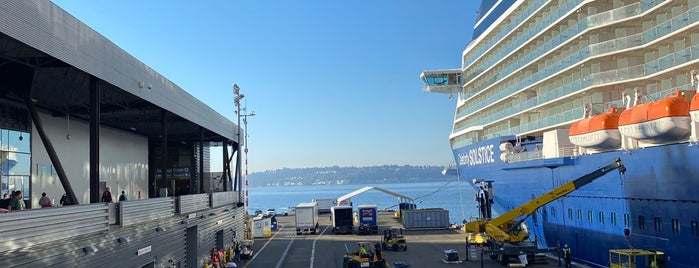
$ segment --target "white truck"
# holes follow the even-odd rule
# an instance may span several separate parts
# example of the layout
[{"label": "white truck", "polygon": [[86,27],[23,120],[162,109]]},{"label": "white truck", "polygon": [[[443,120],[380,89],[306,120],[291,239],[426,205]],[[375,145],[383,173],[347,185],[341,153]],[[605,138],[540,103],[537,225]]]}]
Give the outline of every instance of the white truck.
[{"label": "white truck", "polygon": [[340,204],[337,204],[337,199],[329,198],[315,198],[311,201],[317,203],[317,213],[330,213],[331,211],[331,207],[336,206],[352,206],[350,199],[343,200]]},{"label": "white truck", "polygon": [[299,203],[295,208],[295,216],[296,234],[298,235],[310,233],[311,234],[315,234],[318,228],[318,222],[317,205],[315,202]]}]

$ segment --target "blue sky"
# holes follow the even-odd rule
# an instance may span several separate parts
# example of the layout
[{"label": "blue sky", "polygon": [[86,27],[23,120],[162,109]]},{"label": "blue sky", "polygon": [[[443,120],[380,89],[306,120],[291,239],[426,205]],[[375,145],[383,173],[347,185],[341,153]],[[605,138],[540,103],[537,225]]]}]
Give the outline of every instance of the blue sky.
[{"label": "blue sky", "polygon": [[[175,0],[122,0],[118,1],[54,0],[56,4],[232,121],[237,122],[231,84],[238,84],[245,97],[242,102],[249,112],[255,110],[256,116],[248,118],[248,159],[250,172],[274,169],[335,166],[414,165],[447,165],[453,160],[448,141],[456,102],[446,95],[423,92],[419,75],[422,70],[459,68],[461,53],[470,39],[479,1],[469,0],[419,1],[414,0],[346,1],[249,1],[217,0],[196,2]],[[221,171],[220,153],[212,152],[212,171]]]}]

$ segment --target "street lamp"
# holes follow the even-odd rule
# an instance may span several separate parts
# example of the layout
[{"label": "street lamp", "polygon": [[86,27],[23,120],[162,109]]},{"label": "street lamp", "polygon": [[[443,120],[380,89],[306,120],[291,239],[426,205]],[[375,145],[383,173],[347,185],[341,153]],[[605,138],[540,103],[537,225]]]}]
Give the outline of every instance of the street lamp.
[{"label": "street lamp", "polygon": [[[255,116],[255,114],[254,110],[249,114],[243,114],[239,116],[243,116],[243,122],[245,130],[244,135],[244,142],[243,142],[245,147],[244,151],[245,155],[245,188],[245,211],[247,211],[248,205],[248,186],[249,188],[248,181],[248,145],[247,118],[249,116]],[[242,109],[245,110],[245,108]]]},{"label": "street lamp", "polygon": [[[237,128],[238,126],[237,135],[237,148],[236,171],[237,185],[241,186],[241,170],[240,166],[241,160],[241,154],[240,150],[241,148],[240,144],[241,140],[240,134],[241,130],[240,123],[240,100],[244,98],[244,94],[240,94],[240,89],[237,84],[234,84],[233,87],[234,98],[234,102],[236,107],[237,121]],[[238,188],[238,203],[242,198],[241,192]]]}]

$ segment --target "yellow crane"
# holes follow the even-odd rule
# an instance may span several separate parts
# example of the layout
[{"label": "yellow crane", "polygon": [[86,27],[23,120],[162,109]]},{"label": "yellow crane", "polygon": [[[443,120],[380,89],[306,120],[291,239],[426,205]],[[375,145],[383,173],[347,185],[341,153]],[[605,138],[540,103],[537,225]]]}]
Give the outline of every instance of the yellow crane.
[{"label": "yellow crane", "polygon": [[618,157],[609,164],[586,174],[532,200],[493,219],[479,219],[468,222],[464,225],[464,230],[467,234],[467,243],[485,245],[490,247],[491,257],[499,257],[504,264],[507,264],[509,257],[515,257],[523,253],[530,255],[540,252],[549,251],[549,249],[538,249],[535,243],[528,242],[529,234],[528,228],[523,223],[531,214],[541,207],[566,195],[614,170],[618,169],[620,174],[624,173],[626,169]]}]

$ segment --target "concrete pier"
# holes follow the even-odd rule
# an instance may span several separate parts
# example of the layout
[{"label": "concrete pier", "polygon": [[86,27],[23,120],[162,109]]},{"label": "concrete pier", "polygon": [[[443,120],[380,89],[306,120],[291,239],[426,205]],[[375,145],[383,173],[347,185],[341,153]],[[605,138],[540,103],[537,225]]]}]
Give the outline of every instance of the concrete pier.
[{"label": "concrete pier", "polygon": [[[314,235],[296,236],[294,226],[294,216],[276,216],[279,228],[268,238],[255,238],[253,258],[240,263],[238,267],[254,268],[259,267],[286,267],[295,268],[308,267],[315,268],[342,267],[343,257],[348,249],[352,251],[357,251],[357,242],[365,241],[380,242],[383,234],[383,229],[391,227],[403,227],[399,220],[393,217],[393,212],[379,212],[379,235],[333,235],[330,230],[330,214],[322,214],[320,218],[320,232]],[[404,234],[407,240],[408,249],[404,251],[395,251],[385,250],[387,267],[395,267],[394,263],[402,262],[411,267],[486,267],[490,268],[503,267],[499,262],[491,260],[486,255],[482,262],[478,253],[478,260],[467,260],[467,254],[465,244],[465,236],[462,231],[454,229],[442,229],[440,230],[404,230]],[[463,262],[459,264],[448,264],[441,262],[446,249],[453,249],[458,251],[459,257]],[[554,259],[549,259],[543,263],[531,264],[526,267],[558,267],[558,261]]]}]

